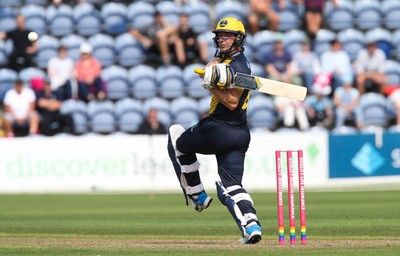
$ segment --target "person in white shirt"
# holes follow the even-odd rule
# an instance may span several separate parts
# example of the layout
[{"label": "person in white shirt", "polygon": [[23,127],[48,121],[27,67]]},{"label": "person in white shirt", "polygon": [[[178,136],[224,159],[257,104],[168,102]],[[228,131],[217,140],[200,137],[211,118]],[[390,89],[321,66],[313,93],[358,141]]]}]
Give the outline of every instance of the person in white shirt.
[{"label": "person in white shirt", "polygon": [[51,85],[52,91],[56,91],[62,86],[70,79],[72,78],[74,70],[74,63],[73,59],[67,56],[67,48],[62,44],[58,49],[58,55],[53,57],[49,59],[47,70],[51,81]]},{"label": "person in white shirt", "polygon": [[354,75],[350,57],[342,48],[342,45],[340,41],[336,39],[331,41],[331,49],[321,54],[321,60],[322,72],[327,73],[332,75],[332,89],[334,90],[338,87],[343,86],[343,80],[347,80],[352,79]]},{"label": "person in white shirt", "polygon": [[387,78],[385,74],[383,69],[384,65],[383,64],[387,59],[384,51],[379,48],[378,47],[375,41],[368,41],[365,48],[361,49],[358,54],[355,61],[356,85],[361,94],[365,93],[367,91],[371,91],[378,92],[384,94],[385,92],[385,87],[387,82]]},{"label": "person in white shirt", "polygon": [[38,131],[39,119],[37,112],[35,110],[35,103],[36,97],[34,92],[32,89],[25,86],[22,80],[18,79],[15,82],[14,87],[6,92],[4,99],[5,110],[4,117],[4,126],[6,133],[6,137],[14,137],[14,128],[25,129],[29,129],[29,133],[32,135],[37,134]]}]

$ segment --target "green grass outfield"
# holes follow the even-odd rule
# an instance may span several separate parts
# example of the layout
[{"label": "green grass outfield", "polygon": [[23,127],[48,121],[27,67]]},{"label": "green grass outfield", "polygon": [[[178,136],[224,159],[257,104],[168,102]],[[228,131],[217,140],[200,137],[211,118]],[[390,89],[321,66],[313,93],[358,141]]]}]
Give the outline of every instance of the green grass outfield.
[{"label": "green grass outfield", "polygon": [[196,212],[190,207],[185,207],[182,194],[99,194],[77,195],[0,195],[0,255],[58,255],[191,255],[324,255],[400,255],[400,191],[385,191],[359,192],[306,192],[308,245],[304,246],[298,244],[294,246],[278,246],[276,197],[276,193],[252,193],[264,233],[263,240],[255,245],[239,245],[237,241],[240,235],[236,225],[226,209],[212,193],[214,200],[210,208],[200,213]]}]

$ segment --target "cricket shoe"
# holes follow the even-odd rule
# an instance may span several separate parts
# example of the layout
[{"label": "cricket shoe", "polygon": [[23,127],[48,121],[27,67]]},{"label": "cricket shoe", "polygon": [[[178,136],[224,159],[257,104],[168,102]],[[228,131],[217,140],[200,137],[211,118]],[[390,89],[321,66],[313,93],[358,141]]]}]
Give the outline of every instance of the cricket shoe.
[{"label": "cricket shoe", "polygon": [[239,240],[242,244],[254,244],[259,242],[262,238],[262,232],[261,227],[259,224],[255,223],[245,228],[245,233],[244,237]]},{"label": "cricket shoe", "polygon": [[207,209],[211,203],[213,199],[209,196],[204,191],[197,195],[191,195],[189,196],[192,202],[192,205],[195,210],[199,212],[200,212],[204,209]]}]

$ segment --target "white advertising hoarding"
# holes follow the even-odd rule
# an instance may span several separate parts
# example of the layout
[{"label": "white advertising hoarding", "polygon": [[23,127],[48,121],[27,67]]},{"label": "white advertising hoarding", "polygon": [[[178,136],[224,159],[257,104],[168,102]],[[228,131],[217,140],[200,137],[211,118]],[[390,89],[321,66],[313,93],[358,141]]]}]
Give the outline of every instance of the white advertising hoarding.
[{"label": "white advertising hoarding", "polygon": [[[0,141],[1,160],[0,165],[0,193],[86,192],[95,191],[113,192],[172,191],[180,191],[178,182],[167,152],[167,136],[142,136],[122,135],[100,136],[93,135],[80,137],[64,136],[49,139],[45,137],[4,139]],[[323,133],[254,133],[252,139],[246,158],[245,174],[243,181],[244,187],[249,190],[270,190],[275,189],[275,150],[304,150],[305,177],[306,187],[321,187],[328,182],[328,168],[327,135]],[[215,190],[215,182],[218,178],[216,161],[214,156],[197,155],[201,163],[200,172],[204,184],[207,189]]]}]

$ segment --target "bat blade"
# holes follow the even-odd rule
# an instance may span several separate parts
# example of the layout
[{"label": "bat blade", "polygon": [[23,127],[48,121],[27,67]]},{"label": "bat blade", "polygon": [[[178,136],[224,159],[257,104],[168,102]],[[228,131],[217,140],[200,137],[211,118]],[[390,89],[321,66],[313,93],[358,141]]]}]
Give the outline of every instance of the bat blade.
[{"label": "bat blade", "polygon": [[[305,87],[292,84],[264,78],[256,76],[245,74],[237,72],[234,77],[234,87],[257,91],[271,95],[285,97],[291,99],[300,101],[304,101],[307,95],[307,88]],[[194,72],[198,74],[204,74],[204,70],[196,68]]]},{"label": "bat blade", "polygon": [[245,89],[258,91],[262,93],[270,94],[276,96],[280,96],[295,100],[304,101],[307,95],[307,88],[305,87],[292,84],[264,78],[245,74],[241,73],[236,73],[234,79],[234,83],[235,87],[243,88]]}]

